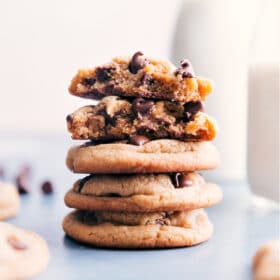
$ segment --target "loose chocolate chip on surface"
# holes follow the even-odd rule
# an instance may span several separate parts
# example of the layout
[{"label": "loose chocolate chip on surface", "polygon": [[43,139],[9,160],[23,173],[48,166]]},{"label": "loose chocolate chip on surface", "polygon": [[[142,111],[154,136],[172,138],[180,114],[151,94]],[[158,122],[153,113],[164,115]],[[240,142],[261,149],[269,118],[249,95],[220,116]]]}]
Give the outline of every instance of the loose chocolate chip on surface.
[{"label": "loose chocolate chip on surface", "polygon": [[110,80],[111,76],[112,71],[113,73],[113,68],[109,67],[111,68],[100,67],[96,69],[96,78],[98,82],[105,82],[109,80]]},{"label": "loose chocolate chip on surface", "polygon": [[134,145],[141,146],[149,142],[151,140],[145,136],[141,135],[136,135],[131,137],[130,136],[129,143]]},{"label": "loose chocolate chip on surface", "polygon": [[181,66],[175,70],[174,74],[177,76],[178,75],[182,75],[183,78],[193,78],[195,75],[190,62],[186,59],[183,59],[180,63]]},{"label": "loose chocolate chip on surface", "polygon": [[5,176],[5,171],[3,167],[0,167],[0,178],[4,178]]},{"label": "loose chocolate chip on surface", "polygon": [[85,78],[84,81],[85,84],[89,86],[92,86],[96,81],[96,79],[92,78]]},{"label": "loose chocolate chip on surface", "polygon": [[46,181],[42,183],[41,188],[44,194],[49,194],[53,193],[53,185],[50,181]]},{"label": "loose chocolate chip on surface", "polygon": [[8,242],[14,249],[19,250],[23,250],[27,249],[27,248],[26,244],[21,241],[15,236],[9,236],[7,240]]},{"label": "loose chocolate chip on surface", "polygon": [[150,100],[146,100],[142,98],[137,98],[133,100],[132,104],[132,108],[135,115],[140,119],[144,118],[142,117],[150,114],[154,106],[154,102]]},{"label": "loose chocolate chip on surface", "polygon": [[191,102],[187,102],[189,103],[184,104],[184,109],[185,113],[186,121],[191,121],[196,113],[200,111],[204,111],[203,103],[200,101],[193,102],[193,101]]},{"label": "loose chocolate chip on surface", "polygon": [[27,182],[27,177],[22,174],[19,174],[16,178],[16,185],[18,189],[19,194],[25,194],[29,193],[29,190]]},{"label": "loose chocolate chip on surface", "polygon": [[185,173],[174,173],[171,178],[172,178],[173,183],[176,189],[177,188],[189,187],[193,185],[193,181],[192,180],[188,175],[188,173],[184,174]]},{"label": "loose chocolate chip on surface", "polygon": [[138,51],[133,55],[131,60],[128,66],[129,70],[132,74],[136,74],[139,70],[145,67],[148,63],[148,61],[144,56],[142,52]]}]

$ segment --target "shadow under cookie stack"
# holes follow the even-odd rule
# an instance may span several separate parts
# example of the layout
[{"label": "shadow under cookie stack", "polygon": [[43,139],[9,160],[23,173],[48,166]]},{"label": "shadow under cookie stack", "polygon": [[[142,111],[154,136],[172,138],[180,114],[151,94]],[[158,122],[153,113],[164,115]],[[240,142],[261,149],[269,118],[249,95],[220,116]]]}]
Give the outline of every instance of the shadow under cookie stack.
[{"label": "shadow under cookie stack", "polygon": [[198,171],[216,168],[219,162],[219,153],[210,141],[216,137],[216,123],[204,112],[203,102],[212,89],[212,85],[209,80],[195,76],[188,60],[181,61],[181,65],[178,69],[169,62],[146,58],[141,52],[137,52],[130,58],[115,58],[110,63],[90,69],[80,70],[72,80],[69,90],[75,96],[99,100],[98,104],[85,106],[67,116],[68,129],[73,139],[88,140],[84,145],[72,147],[68,153],[66,162],[69,170],[88,175],[74,183],[73,187],[65,196],[65,205],[76,209],[64,218],[63,228],[67,235],[78,241],[99,247],[134,248],[165,248],[191,246],[207,240],[212,236],[213,227],[204,209],[220,202],[222,198],[222,192],[217,185],[205,182]]}]

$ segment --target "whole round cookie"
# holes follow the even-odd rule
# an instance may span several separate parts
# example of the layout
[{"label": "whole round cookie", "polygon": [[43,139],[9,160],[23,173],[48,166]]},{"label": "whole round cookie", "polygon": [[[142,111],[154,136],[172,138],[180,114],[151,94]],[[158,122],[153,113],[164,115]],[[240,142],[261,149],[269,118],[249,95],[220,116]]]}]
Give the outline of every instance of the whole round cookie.
[{"label": "whole round cookie", "polygon": [[205,183],[204,179],[197,173],[189,172],[191,173],[157,174],[113,175],[90,175],[76,182],[73,187],[65,196],[65,202],[67,206],[82,210],[97,210],[120,211],[136,212],[159,211],[181,211],[208,207],[221,201],[222,197],[222,192],[217,185],[209,183]]},{"label": "whole round cookie", "polygon": [[17,189],[14,185],[0,182],[0,220],[4,220],[14,216],[18,213],[20,205],[20,201],[19,194]]},{"label": "whole round cookie", "polygon": [[255,255],[253,259],[253,264],[254,280],[279,280],[280,278],[280,240],[273,240],[266,243],[259,248]]},{"label": "whole round cookie", "polygon": [[68,152],[66,163],[69,169],[77,173],[103,173],[107,174],[118,173],[158,173],[179,172],[211,169],[217,167],[219,160],[219,154],[214,145],[209,142],[184,142],[176,140],[163,139],[161,140],[153,140],[141,146],[121,143],[103,144],[98,145],[84,144],[86,145],[72,147]]},{"label": "whole round cookie", "polygon": [[213,227],[209,220],[205,211],[201,209],[185,212],[167,212],[147,213],[143,214],[139,213],[113,212],[90,212],[77,210],[72,212],[65,217],[63,223],[63,228],[66,234],[78,241],[99,247],[126,248],[166,248],[192,246],[208,240],[212,236]]},{"label": "whole round cookie", "polygon": [[49,254],[47,245],[45,241],[38,235],[33,232],[25,230],[20,229],[12,225],[0,221],[0,279],[24,279],[29,278],[37,274],[43,270],[47,265],[49,258]]}]

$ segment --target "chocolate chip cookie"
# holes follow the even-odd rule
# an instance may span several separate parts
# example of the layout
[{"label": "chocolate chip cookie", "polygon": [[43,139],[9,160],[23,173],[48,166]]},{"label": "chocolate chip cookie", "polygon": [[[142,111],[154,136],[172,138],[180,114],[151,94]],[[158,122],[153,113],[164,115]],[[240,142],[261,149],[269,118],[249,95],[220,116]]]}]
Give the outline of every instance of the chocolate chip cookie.
[{"label": "chocolate chip cookie", "polygon": [[66,163],[69,169],[77,173],[92,173],[96,174],[101,173],[105,174],[120,173],[161,173],[180,172],[211,169],[217,167],[219,160],[219,155],[217,149],[209,142],[184,142],[176,140],[161,139],[148,142],[140,146],[122,143],[114,143],[94,145],[90,143],[85,145],[72,147],[68,152]]},{"label": "chocolate chip cookie", "polygon": [[74,183],[73,187],[65,196],[65,204],[70,207],[82,210],[96,210],[119,211],[125,210],[129,212],[181,211],[209,207],[221,201],[222,197],[222,193],[220,189],[217,185],[205,182],[201,175],[191,172],[189,173],[131,175],[90,175]]},{"label": "chocolate chip cookie", "polygon": [[139,98],[128,100],[113,96],[109,96],[102,99],[98,105],[91,105],[80,108],[72,114],[67,116],[67,125],[73,139],[90,139],[99,141],[106,140],[113,140],[128,139],[137,135],[148,137],[150,139],[160,139],[164,138],[175,139],[186,141],[205,141],[214,139],[217,131],[215,123],[207,114],[203,112],[203,105],[200,101],[184,103],[165,101],[155,101]]},{"label": "chocolate chip cookie", "polygon": [[78,241],[100,247],[131,248],[165,248],[191,246],[208,240],[212,234],[212,225],[208,219],[206,212],[202,209],[185,212],[167,212],[145,213],[105,212],[75,211],[67,215],[63,222],[63,228],[67,235]]},{"label": "chocolate chip cookie", "polygon": [[4,280],[5,279],[24,279],[32,277],[44,270],[47,265],[49,258],[49,254],[47,245],[45,241],[40,236],[33,232],[17,228],[14,226],[0,221],[0,278]]},{"label": "chocolate chip cookie", "polygon": [[20,203],[19,194],[17,189],[14,185],[0,182],[0,220],[4,220],[10,218],[14,216],[18,213],[20,205]]},{"label": "chocolate chip cookie", "polygon": [[260,247],[256,253],[256,254],[253,259],[253,266],[254,280],[279,280],[280,278],[280,240],[274,240],[266,243]]},{"label": "chocolate chip cookie", "polygon": [[126,97],[139,97],[183,102],[198,101],[204,100],[208,94],[212,92],[212,84],[209,80],[195,76],[191,66],[190,62],[182,59],[180,67],[176,68],[174,65],[167,61],[163,61],[147,58],[140,52],[137,52],[130,58],[115,58],[110,63],[90,69],[83,69],[79,71],[73,79],[69,88],[70,93],[77,96],[95,99],[110,95],[114,95]]}]

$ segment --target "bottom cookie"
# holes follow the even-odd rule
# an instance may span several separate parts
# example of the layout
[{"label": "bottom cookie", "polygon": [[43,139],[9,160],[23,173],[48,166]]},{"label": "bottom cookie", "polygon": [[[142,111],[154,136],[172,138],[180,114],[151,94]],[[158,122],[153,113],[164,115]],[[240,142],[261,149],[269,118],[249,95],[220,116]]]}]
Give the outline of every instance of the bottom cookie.
[{"label": "bottom cookie", "polygon": [[38,235],[30,231],[20,229],[14,226],[7,223],[0,222],[0,279],[24,279],[32,277],[42,271],[46,266],[48,262],[49,258],[49,254],[47,245],[45,241]]},{"label": "bottom cookie", "polygon": [[14,216],[18,213],[20,205],[20,200],[19,195],[17,189],[14,185],[0,182],[0,220],[4,220],[10,218]]},{"label": "bottom cookie", "polygon": [[67,215],[64,219],[63,224],[63,228],[66,234],[78,241],[99,247],[124,248],[166,248],[192,246],[208,240],[211,236],[213,231],[213,227],[206,213],[203,209],[193,210],[194,211],[178,212],[136,213],[114,212],[92,212],[76,210]]}]

